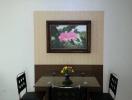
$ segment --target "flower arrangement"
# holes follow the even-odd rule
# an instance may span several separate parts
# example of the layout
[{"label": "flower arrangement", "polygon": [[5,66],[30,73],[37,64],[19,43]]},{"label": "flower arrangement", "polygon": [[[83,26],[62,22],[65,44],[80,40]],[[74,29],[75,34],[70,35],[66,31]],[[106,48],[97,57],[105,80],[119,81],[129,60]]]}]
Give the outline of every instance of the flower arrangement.
[{"label": "flower arrangement", "polygon": [[69,74],[74,72],[74,69],[70,66],[64,66],[61,71],[61,74],[65,75],[65,80],[63,81],[63,85],[66,86],[68,86],[72,84],[73,83],[71,79],[70,81],[70,75]]},{"label": "flower arrangement", "polygon": [[61,71],[61,74],[67,75],[65,74],[73,73],[74,71],[74,69],[70,66],[64,66]]}]

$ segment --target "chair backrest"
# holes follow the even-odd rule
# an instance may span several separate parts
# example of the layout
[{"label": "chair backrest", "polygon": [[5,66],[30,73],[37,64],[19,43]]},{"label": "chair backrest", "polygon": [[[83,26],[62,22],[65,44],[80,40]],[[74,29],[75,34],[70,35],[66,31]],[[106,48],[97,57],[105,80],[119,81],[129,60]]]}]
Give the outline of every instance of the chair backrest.
[{"label": "chair backrest", "polygon": [[51,100],[81,100],[81,98],[80,87],[64,87],[52,86],[51,89]]},{"label": "chair backrest", "polygon": [[27,93],[27,89],[26,78],[25,72],[23,72],[18,74],[16,79],[17,81],[17,85],[19,96],[20,99],[21,97],[20,93],[21,93],[25,88]]},{"label": "chair backrest", "polygon": [[113,73],[110,74],[109,89],[108,91],[110,94],[110,91],[112,91],[114,95],[114,99],[115,98],[117,90],[118,80],[117,75]]}]

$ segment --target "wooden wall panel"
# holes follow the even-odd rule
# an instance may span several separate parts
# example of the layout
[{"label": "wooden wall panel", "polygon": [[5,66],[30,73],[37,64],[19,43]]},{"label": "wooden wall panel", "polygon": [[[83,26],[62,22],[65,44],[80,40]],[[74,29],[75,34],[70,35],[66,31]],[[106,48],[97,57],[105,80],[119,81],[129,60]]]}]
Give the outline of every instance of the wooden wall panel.
[{"label": "wooden wall panel", "polygon": [[[102,88],[103,86],[103,65],[70,65],[68,66],[72,66],[75,71],[72,75],[75,76],[80,76],[82,72],[85,73],[85,76],[95,76],[99,82]],[[52,76],[53,72],[55,72],[57,76],[58,76],[62,75],[60,74],[60,70],[65,66],[63,65],[50,65],[46,64],[48,65],[35,65],[35,82],[42,76]]]}]

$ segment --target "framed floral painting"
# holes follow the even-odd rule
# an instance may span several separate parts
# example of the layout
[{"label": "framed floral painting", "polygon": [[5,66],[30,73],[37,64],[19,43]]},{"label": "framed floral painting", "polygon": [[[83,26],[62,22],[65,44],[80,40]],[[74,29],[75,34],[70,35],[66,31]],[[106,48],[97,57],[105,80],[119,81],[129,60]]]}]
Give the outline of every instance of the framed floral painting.
[{"label": "framed floral painting", "polygon": [[47,38],[47,52],[50,53],[90,53],[91,41],[91,22],[92,21],[88,20],[83,21],[85,20],[78,21],[74,20],[74,21],[69,20],[59,21],[58,20],[54,21],[48,20],[47,22],[46,20]]}]

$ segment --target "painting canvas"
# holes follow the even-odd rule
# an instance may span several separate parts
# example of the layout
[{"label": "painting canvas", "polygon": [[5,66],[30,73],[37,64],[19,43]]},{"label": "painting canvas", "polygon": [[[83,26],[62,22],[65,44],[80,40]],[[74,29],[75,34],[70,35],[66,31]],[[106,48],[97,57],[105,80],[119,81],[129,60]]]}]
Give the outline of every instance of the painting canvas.
[{"label": "painting canvas", "polygon": [[47,52],[50,53],[77,53],[90,52],[90,46],[91,36],[90,38],[91,34],[91,21],[48,21],[46,22],[47,30]]}]

